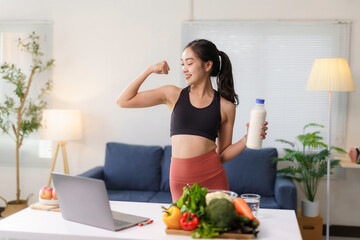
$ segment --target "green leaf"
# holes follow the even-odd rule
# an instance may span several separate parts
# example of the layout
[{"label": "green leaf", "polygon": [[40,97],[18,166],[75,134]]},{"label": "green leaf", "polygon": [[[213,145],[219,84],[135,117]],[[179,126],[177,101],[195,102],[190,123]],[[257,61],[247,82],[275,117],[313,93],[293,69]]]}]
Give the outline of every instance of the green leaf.
[{"label": "green leaf", "polygon": [[287,153],[293,153],[296,151],[291,149],[285,148],[284,148],[284,151]]},{"label": "green leaf", "polygon": [[310,123],[306,125],[305,125],[303,129],[304,131],[309,127],[317,127],[324,128],[324,125],[319,124],[315,123]]},{"label": "green leaf", "polygon": [[195,238],[212,238],[219,235],[221,231],[225,230],[220,228],[215,228],[212,223],[209,222],[205,220],[201,220],[197,228],[193,231],[192,237]]},{"label": "green leaf", "polygon": [[331,169],[337,166],[338,164],[339,166],[340,160],[331,160],[330,163],[330,167]]},{"label": "green leaf", "polygon": [[286,175],[295,176],[296,176],[297,171],[296,171],[294,167],[290,166],[282,169],[277,170],[278,173],[285,173]]},{"label": "green leaf", "polygon": [[295,144],[289,141],[288,141],[281,139],[276,139],[276,141],[288,144],[292,146],[293,148],[295,145]]},{"label": "green leaf", "polygon": [[203,188],[197,183],[196,183],[191,186],[187,186],[183,188],[183,193],[179,200],[174,203],[174,205],[178,206],[180,208],[181,212],[185,212],[188,211],[195,214],[200,218],[204,215],[206,203],[205,197],[207,193],[207,188]]},{"label": "green leaf", "polygon": [[272,158],[272,163],[274,163],[284,161],[289,161],[285,158]]},{"label": "green leaf", "polygon": [[347,153],[344,149],[337,147],[331,146],[330,149],[332,149],[340,153],[345,153],[346,154]]},{"label": "green leaf", "polygon": [[330,154],[329,150],[328,149],[324,149],[322,150],[318,153],[314,155],[314,159],[317,161],[325,160]]}]

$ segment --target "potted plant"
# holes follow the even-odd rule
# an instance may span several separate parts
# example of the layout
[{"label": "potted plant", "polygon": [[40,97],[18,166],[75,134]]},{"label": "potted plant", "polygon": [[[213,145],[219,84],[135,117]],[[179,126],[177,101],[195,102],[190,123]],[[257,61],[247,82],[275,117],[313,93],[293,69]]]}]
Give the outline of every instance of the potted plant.
[{"label": "potted plant", "polygon": [[[45,97],[50,91],[52,86],[52,80],[47,80],[42,83],[34,77],[43,72],[51,69],[54,64],[53,58],[43,64],[42,58],[43,54],[40,49],[40,37],[34,32],[26,39],[19,38],[18,42],[20,50],[30,54],[32,62],[30,69],[30,73],[28,77],[23,73],[23,71],[14,64],[4,63],[0,64],[0,73],[3,80],[14,87],[13,95],[5,95],[4,102],[0,103],[0,126],[1,132],[10,136],[14,141],[16,145],[16,194],[16,200],[8,202],[2,197],[1,197],[6,203],[6,207],[2,214],[3,217],[7,216],[28,206],[27,202],[30,196],[25,200],[20,200],[20,184],[19,180],[20,152],[19,150],[23,143],[24,138],[39,129],[43,110],[47,105]],[[30,96],[29,92],[35,81],[38,81],[38,86],[43,86],[36,96]]]},{"label": "potted plant", "polygon": [[[301,134],[296,137],[302,146],[300,147],[295,143],[281,139],[277,139],[276,141],[282,142],[290,145],[293,148],[285,148],[285,156],[281,158],[276,158],[272,160],[275,162],[289,162],[290,166],[278,170],[278,173],[282,173],[296,181],[300,184],[300,187],[306,196],[307,200],[302,200],[302,215],[310,217],[316,217],[319,213],[318,199],[316,202],[315,198],[319,183],[322,177],[327,174],[327,160],[333,149],[339,153],[346,153],[346,151],[340,148],[332,146],[329,148],[322,140],[324,139],[319,135],[321,131],[307,132],[305,131],[310,127],[315,127],[324,128],[324,126],[316,123],[311,123],[304,126],[303,130],[303,134]],[[330,160],[330,168],[332,169],[339,164],[339,160]]]}]

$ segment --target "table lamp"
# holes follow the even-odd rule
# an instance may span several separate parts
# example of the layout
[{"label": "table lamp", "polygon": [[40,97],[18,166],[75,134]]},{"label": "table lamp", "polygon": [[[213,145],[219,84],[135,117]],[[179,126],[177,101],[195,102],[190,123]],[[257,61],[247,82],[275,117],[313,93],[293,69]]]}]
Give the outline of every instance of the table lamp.
[{"label": "table lamp", "polygon": [[[328,112],[329,127],[328,136],[328,146],[330,149],[331,143],[331,112],[332,92],[346,92],[355,91],[355,89],[353,81],[352,76],[348,62],[345,58],[319,58],[315,59],[309,79],[307,84],[306,91],[323,91],[328,92],[329,99]],[[330,207],[330,155],[327,160],[327,207],[326,230],[326,240],[329,240],[329,229]]]},{"label": "table lamp", "polygon": [[63,160],[64,166],[64,173],[67,174],[69,173],[68,163],[67,158],[65,145],[66,145],[68,141],[80,139],[82,136],[82,128],[81,115],[79,111],[75,110],[64,110],[52,109],[50,110],[44,110],[42,122],[42,128],[40,136],[42,140],[43,139],[57,141],[57,145],[55,154],[53,160],[48,183],[49,187],[51,183],[51,174],[54,170],[55,165],[58,153],[60,146],[62,149]]}]

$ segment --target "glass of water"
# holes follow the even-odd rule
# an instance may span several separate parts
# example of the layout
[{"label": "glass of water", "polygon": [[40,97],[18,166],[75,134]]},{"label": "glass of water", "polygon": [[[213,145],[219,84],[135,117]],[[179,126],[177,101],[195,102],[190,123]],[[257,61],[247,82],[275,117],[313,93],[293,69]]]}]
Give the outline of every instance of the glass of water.
[{"label": "glass of water", "polygon": [[260,195],[256,194],[248,193],[244,194],[241,194],[241,198],[245,200],[246,204],[247,203],[251,210],[253,215],[256,217],[257,215],[260,203]]}]

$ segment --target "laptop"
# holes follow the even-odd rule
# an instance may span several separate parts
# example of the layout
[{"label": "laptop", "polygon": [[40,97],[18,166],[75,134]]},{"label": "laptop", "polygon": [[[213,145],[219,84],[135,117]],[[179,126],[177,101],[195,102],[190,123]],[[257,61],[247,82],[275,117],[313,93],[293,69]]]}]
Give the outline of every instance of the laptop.
[{"label": "laptop", "polygon": [[60,173],[52,173],[53,182],[54,182],[62,215],[64,219],[109,230],[116,231],[134,226],[141,222],[147,221],[149,218],[112,211],[111,210],[105,185],[104,181],[96,179],[68,175]]}]

